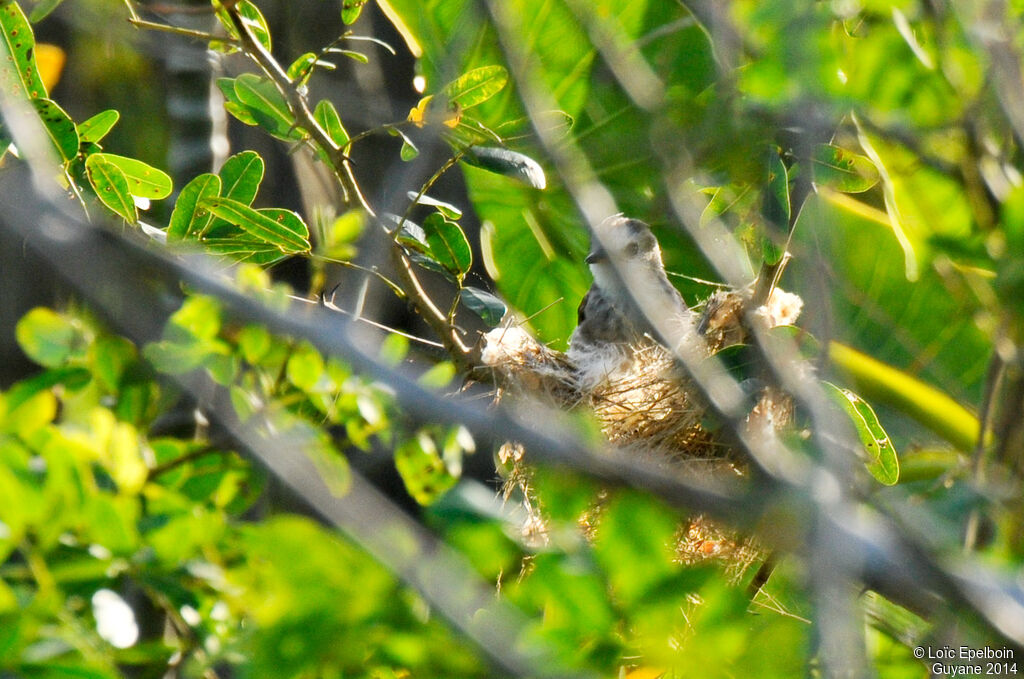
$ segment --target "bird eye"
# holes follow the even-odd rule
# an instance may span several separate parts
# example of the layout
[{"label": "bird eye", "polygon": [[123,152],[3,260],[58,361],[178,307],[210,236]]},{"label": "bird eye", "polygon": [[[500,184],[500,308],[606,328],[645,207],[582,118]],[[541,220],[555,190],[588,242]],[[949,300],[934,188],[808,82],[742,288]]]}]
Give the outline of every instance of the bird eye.
[{"label": "bird eye", "polygon": [[636,256],[639,252],[639,244],[635,242],[630,242],[626,248],[626,252],[627,256],[631,257]]}]

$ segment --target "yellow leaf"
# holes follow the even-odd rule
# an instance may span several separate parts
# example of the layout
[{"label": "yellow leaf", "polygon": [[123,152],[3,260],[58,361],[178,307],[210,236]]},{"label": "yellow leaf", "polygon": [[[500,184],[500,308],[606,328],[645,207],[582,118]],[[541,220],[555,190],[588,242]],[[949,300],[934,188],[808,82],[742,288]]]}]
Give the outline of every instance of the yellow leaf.
[{"label": "yellow leaf", "polygon": [[59,80],[66,61],[66,54],[61,48],[55,45],[41,43],[36,45],[35,54],[39,73],[47,91],[51,91]]},{"label": "yellow leaf", "polygon": [[420,99],[416,107],[410,110],[407,120],[418,127],[422,128],[426,123],[426,109],[433,95],[429,95]]},{"label": "yellow leaf", "polygon": [[642,667],[628,673],[625,679],[659,679],[665,675],[665,670],[656,668]]}]

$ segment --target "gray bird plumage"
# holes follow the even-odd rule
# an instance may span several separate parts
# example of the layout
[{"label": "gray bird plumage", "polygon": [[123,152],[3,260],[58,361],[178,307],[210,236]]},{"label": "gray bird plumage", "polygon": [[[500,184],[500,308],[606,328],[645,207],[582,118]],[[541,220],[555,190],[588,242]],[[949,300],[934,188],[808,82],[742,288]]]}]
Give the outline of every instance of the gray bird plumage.
[{"label": "gray bird plumage", "polygon": [[690,312],[678,292],[666,277],[658,242],[646,223],[619,214],[608,218],[598,225],[592,241],[592,249],[586,260],[594,277],[594,282],[581,303],[578,312],[578,325],[571,338],[569,356],[581,367],[596,354],[607,355],[607,348],[625,348],[645,341],[645,336],[657,337],[654,327],[633,300],[641,301],[646,307],[657,310],[660,318],[683,323],[689,323]]}]

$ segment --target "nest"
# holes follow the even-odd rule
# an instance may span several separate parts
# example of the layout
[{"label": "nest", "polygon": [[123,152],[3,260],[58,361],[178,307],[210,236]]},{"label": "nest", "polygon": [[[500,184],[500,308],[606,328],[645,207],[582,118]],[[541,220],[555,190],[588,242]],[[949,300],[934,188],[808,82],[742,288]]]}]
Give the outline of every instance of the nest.
[{"label": "nest", "polygon": [[[706,408],[689,379],[681,372],[671,352],[646,335],[630,345],[607,345],[587,354],[586,365],[577,365],[570,356],[542,345],[524,329],[514,325],[495,329],[485,335],[481,361],[493,372],[499,391],[537,398],[566,410],[585,408],[594,413],[608,442],[632,455],[645,456],[699,481],[746,474],[742,455],[723,443],[715,432],[704,427]],[[760,554],[753,542],[702,516],[694,516],[681,526],[675,551],[681,563],[722,562],[739,577]],[[708,356],[744,340],[743,311],[747,300],[743,292],[719,292],[706,302],[698,319],[695,314],[693,339]],[[505,498],[520,494],[528,515],[523,534],[527,541],[541,545],[547,538],[543,512],[531,493],[528,454],[519,443],[509,442],[498,453],[507,471]],[[758,396],[757,405],[747,417],[747,425],[770,435],[792,420],[791,400],[784,395],[765,388]],[[768,326],[791,324],[800,313],[801,298],[777,289],[768,303],[755,312]],[[587,534],[600,522],[600,502],[579,519]]]}]

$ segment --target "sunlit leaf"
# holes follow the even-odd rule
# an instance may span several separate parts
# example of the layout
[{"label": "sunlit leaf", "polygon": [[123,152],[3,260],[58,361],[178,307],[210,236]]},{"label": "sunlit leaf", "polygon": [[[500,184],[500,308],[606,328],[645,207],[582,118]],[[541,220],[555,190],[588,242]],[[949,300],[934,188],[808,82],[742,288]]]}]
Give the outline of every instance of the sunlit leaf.
[{"label": "sunlit leaf", "polygon": [[339,114],[331,101],[325,99],[318,102],[314,111],[314,118],[326,132],[339,148],[344,149],[348,143],[350,138],[342,123]]},{"label": "sunlit leaf", "polygon": [[427,432],[421,432],[395,449],[395,466],[402,478],[410,495],[420,504],[427,505],[438,499],[443,493],[454,485],[456,480],[448,471],[433,439]]},{"label": "sunlit leaf", "polygon": [[948,395],[905,372],[883,363],[874,358],[842,344],[831,342],[828,349],[829,357],[842,372],[852,379],[858,391],[874,401],[897,408],[918,421],[963,451],[971,451],[976,444],[979,430],[978,419]]},{"label": "sunlit leaf", "polygon": [[303,133],[295,127],[295,122],[287,101],[272,81],[267,78],[251,73],[244,73],[234,80],[234,90],[239,102],[246,106],[251,115],[261,127],[274,136],[286,140],[302,139]]},{"label": "sunlit leaf", "polygon": [[228,158],[218,173],[222,182],[221,196],[250,205],[254,199],[264,176],[264,162],[256,151],[243,151]]},{"label": "sunlit leaf", "polygon": [[47,367],[58,367],[72,354],[78,334],[69,320],[49,309],[37,307],[21,318],[15,326],[15,336],[23,352],[35,362]]},{"label": "sunlit leaf", "polygon": [[212,215],[208,210],[199,207],[199,202],[220,196],[221,186],[221,176],[205,173],[196,177],[183,187],[179,194],[172,212],[167,232],[168,240],[188,240],[201,237],[210,223]]},{"label": "sunlit leaf", "polygon": [[349,25],[353,24],[359,17],[364,7],[368,0],[342,0],[342,5],[341,16],[344,24]]},{"label": "sunlit leaf", "polygon": [[324,371],[324,362],[322,357],[316,349],[307,343],[301,343],[293,350],[288,360],[286,371],[289,381],[301,390],[308,391],[315,387]]},{"label": "sunlit leaf", "polygon": [[0,86],[7,94],[16,90],[24,101],[47,97],[47,91],[39,73],[34,54],[35,42],[32,29],[19,4],[10,0],[0,4]]},{"label": "sunlit leaf", "polygon": [[82,143],[97,143],[105,137],[120,118],[120,114],[117,110],[109,109],[101,112],[91,117],[77,126],[79,138]]},{"label": "sunlit leaf", "polygon": [[129,222],[134,224],[138,219],[137,209],[129,186],[129,182],[123,171],[116,165],[105,159],[102,154],[92,154],[86,158],[85,165],[89,181],[97,196],[102,203]]},{"label": "sunlit leaf", "polygon": [[463,110],[476,106],[488,100],[504,88],[508,80],[508,71],[501,65],[491,65],[476,68],[464,74],[444,87],[441,91],[452,104]]},{"label": "sunlit leaf", "polygon": [[[241,0],[233,5],[242,19],[243,23],[259,43],[269,52],[272,48],[270,32],[266,20],[256,5],[249,0]],[[236,27],[229,17],[227,11],[222,8],[217,8],[217,15],[228,34],[232,37],[238,39],[239,35]]]},{"label": "sunlit leaf", "polygon": [[51,141],[63,160],[67,161],[75,157],[78,152],[79,138],[75,124],[64,110],[54,102],[48,99],[34,99],[33,103],[43,123],[45,129]]},{"label": "sunlit leaf", "polygon": [[161,199],[167,197],[172,192],[172,180],[166,173],[143,162],[127,157],[106,153],[92,153],[89,158],[100,157],[105,161],[119,168],[124,174],[128,181],[131,195],[154,199]]},{"label": "sunlit leaf", "polygon": [[899,480],[899,468],[897,455],[892,442],[882,427],[870,405],[851,391],[839,387],[824,380],[822,384],[826,392],[832,399],[847,415],[853,424],[865,453],[867,470],[882,484],[893,485]]},{"label": "sunlit leaf", "polygon": [[844,193],[856,193],[867,191],[879,182],[879,174],[874,164],[866,157],[830,144],[821,144],[815,148],[813,158],[813,176],[816,183]]},{"label": "sunlit leaf", "polygon": [[256,210],[241,202],[228,198],[221,197],[204,200],[198,203],[199,207],[210,210],[214,215],[258,238],[274,245],[286,253],[309,251],[308,229],[298,216],[290,211],[274,209],[266,213]]}]

